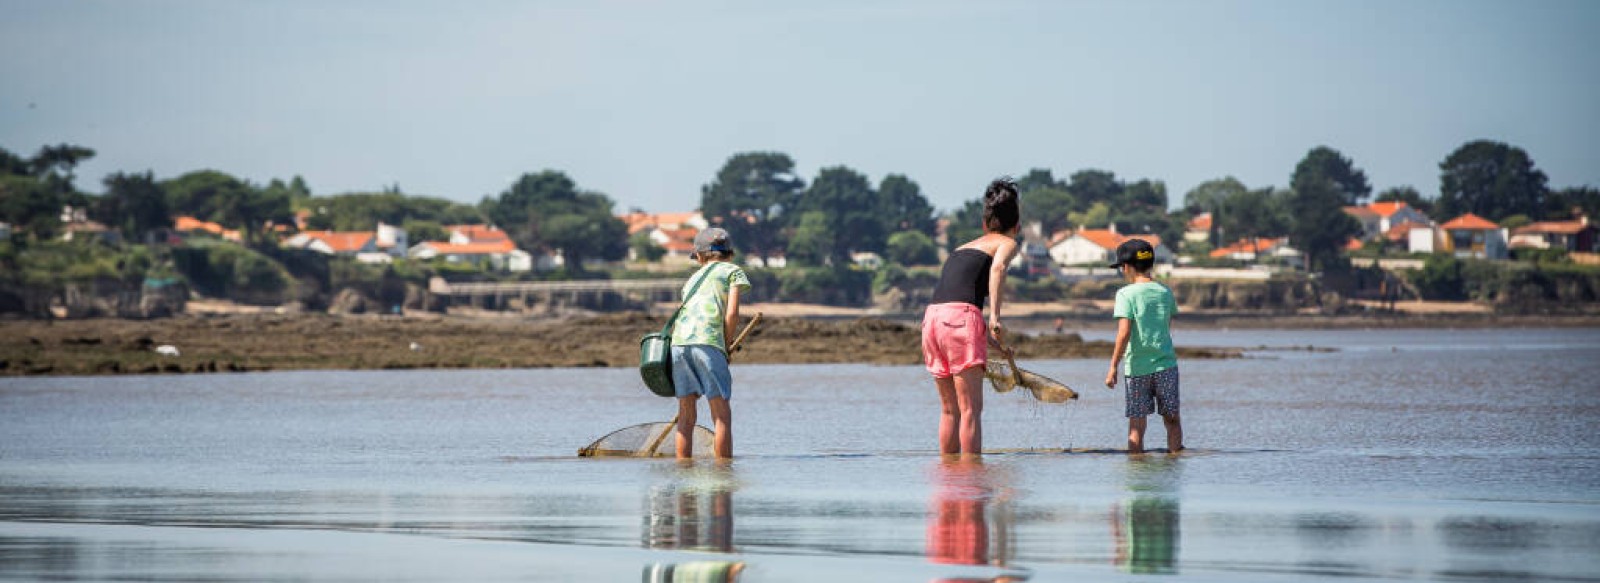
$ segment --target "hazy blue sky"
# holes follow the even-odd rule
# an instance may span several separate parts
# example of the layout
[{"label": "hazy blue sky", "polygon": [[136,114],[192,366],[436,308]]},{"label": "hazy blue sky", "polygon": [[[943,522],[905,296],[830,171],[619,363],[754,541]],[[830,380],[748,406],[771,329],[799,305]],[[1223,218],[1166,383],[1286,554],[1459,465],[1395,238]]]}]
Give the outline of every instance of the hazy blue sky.
[{"label": "hazy blue sky", "polygon": [[153,170],[161,178],[210,167],[258,182],[301,174],[319,195],[399,185],[407,192],[470,201],[501,192],[521,173],[554,167],[627,206],[659,211],[695,208],[702,187],[733,152],[770,149],[791,154],[808,182],[824,166],[846,164],[878,181],[887,173],[908,174],[940,209],[977,196],[988,179],[1044,166],[1063,176],[1088,166],[1166,182],[1174,203],[1203,180],[1232,174],[1253,187],[1286,184],[1295,163],[1316,144],[1334,146],[1366,171],[1376,189],[1405,184],[1436,196],[1439,161],[1468,139],[1488,138],[1525,148],[1555,186],[1600,185],[1600,1],[938,2],[337,2],[0,0],[0,147],[27,155],[46,143],[75,142],[99,151],[80,171],[80,186],[95,193],[108,172]]}]

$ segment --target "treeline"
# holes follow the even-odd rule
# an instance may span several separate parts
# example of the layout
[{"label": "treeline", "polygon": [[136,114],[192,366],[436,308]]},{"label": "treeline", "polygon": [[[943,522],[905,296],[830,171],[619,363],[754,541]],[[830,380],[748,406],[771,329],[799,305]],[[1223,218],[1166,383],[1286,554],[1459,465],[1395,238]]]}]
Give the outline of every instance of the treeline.
[{"label": "treeline", "polygon": [[[44,147],[28,158],[0,149],[0,220],[11,225],[11,237],[0,244],[0,284],[60,289],[61,282],[181,280],[204,294],[323,305],[343,286],[362,286],[399,296],[394,280],[415,283],[430,275],[480,276],[443,264],[355,267],[340,259],[302,259],[277,247],[278,238],[295,229],[298,217],[309,230],[371,230],[378,221],[403,227],[412,242],[443,239],[446,224],[489,223],[502,228],[524,251],[562,254],[567,271],[552,277],[607,277],[605,273],[581,273],[588,260],[615,261],[626,256],[629,245],[649,247],[648,241],[629,241],[612,197],[585,188],[557,169],[524,174],[500,192],[470,204],[404,193],[397,185],[375,192],[316,195],[300,176],[257,184],[214,170],[200,170],[161,180],[149,172],[115,172],[103,178],[101,193],[80,192],[73,186],[76,167],[96,154],[91,148],[64,144]],[[1345,268],[1344,243],[1361,229],[1342,207],[1373,201],[1403,201],[1442,221],[1469,211],[1512,228],[1533,221],[1571,218],[1574,212],[1600,213],[1600,191],[1588,186],[1552,189],[1525,150],[1504,143],[1480,140],[1463,144],[1440,161],[1441,190],[1433,197],[1401,184],[1377,193],[1354,161],[1330,147],[1314,147],[1291,170],[1287,187],[1249,187],[1228,176],[1189,189],[1179,210],[1171,211],[1166,184],[1153,178],[1124,179],[1102,169],[1081,169],[1061,179],[1045,167],[1018,175],[1026,222],[1038,221],[1045,236],[1064,229],[1116,227],[1121,233],[1153,233],[1177,243],[1191,217],[1208,211],[1213,217],[1212,246],[1250,237],[1287,236],[1315,271]],[[910,176],[890,173],[877,182],[847,165],[825,167],[808,180],[796,174],[794,160],[782,152],[748,152],[732,155],[701,189],[700,209],[706,217],[732,232],[739,251],[757,259],[784,255],[790,268],[756,275],[770,280],[771,299],[861,304],[877,292],[927,278],[904,268],[937,263],[936,224],[946,218],[948,245],[957,245],[979,234],[981,180],[963,206],[939,213]],[[174,218],[183,214],[239,230],[242,247],[214,241],[175,255],[161,243]],[[100,222],[121,237],[100,238],[102,249],[62,248],[61,235],[81,218]],[[855,266],[852,256],[862,251],[880,254],[887,265],[876,273]]]}]

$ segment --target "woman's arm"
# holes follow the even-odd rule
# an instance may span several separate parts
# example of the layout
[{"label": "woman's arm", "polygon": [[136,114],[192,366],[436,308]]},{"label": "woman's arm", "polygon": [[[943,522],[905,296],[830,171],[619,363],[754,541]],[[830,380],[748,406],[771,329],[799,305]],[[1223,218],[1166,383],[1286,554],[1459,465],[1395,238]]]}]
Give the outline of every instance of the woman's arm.
[{"label": "woman's arm", "polygon": [[988,279],[990,311],[989,325],[991,334],[995,339],[1003,342],[1003,328],[1000,321],[1000,317],[1003,303],[1002,293],[1009,264],[1017,251],[1018,247],[1015,240],[1008,238],[996,248]]}]

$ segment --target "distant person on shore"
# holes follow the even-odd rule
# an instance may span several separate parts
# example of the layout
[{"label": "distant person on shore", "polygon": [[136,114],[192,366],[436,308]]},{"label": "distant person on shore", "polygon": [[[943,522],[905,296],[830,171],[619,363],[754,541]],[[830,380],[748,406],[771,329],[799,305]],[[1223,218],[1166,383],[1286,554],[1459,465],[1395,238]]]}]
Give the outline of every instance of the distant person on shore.
[{"label": "distant person on shore", "polygon": [[706,396],[714,427],[713,451],[717,458],[730,458],[732,454],[731,410],[730,403],[732,382],[726,350],[728,334],[737,330],[741,294],[752,286],[745,272],[730,261],[734,254],[727,231],[712,227],[700,231],[693,240],[693,259],[702,266],[685,284],[683,306],[674,322],[671,334],[671,372],[679,407],[676,430],[676,456],[681,459],[692,458],[698,398]]},{"label": "distant person on shore", "polygon": [[1154,280],[1150,273],[1154,264],[1154,250],[1147,241],[1131,239],[1118,246],[1116,262],[1110,266],[1118,270],[1129,284],[1120,289],[1115,296],[1114,313],[1118,326],[1113,352],[1105,381],[1108,389],[1114,389],[1120,365],[1125,376],[1126,416],[1129,420],[1128,453],[1142,453],[1147,416],[1154,411],[1163,417],[1169,453],[1175,453],[1183,449],[1182,431],[1179,413],[1179,371],[1170,331],[1170,320],[1178,310],[1171,290]]},{"label": "distant person on shore", "polygon": [[[1020,221],[1020,205],[1017,184],[1003,177],[990,183],[984,194],[983,235],[960,246],[948,256],[924,318],[922,332],[923,353],[926,367],[934,378],[942,406],[939,428],[939,446],[941,454],[982,454],[981,418],[983,405],[982,384],[989,342],[1003,340],[1001,319],[1002,293],[1006,270],[1018,248],[1016,237]],[[989,319],[986,327],[981,313],[986,298],[989,304]]]}]

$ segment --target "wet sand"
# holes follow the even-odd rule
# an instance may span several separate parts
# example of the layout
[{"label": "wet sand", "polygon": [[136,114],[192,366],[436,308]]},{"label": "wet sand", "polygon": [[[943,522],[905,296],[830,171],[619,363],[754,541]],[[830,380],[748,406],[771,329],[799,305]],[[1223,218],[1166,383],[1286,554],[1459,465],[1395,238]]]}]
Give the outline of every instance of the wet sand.
[{"label": "wet sand", "polygon": [[[662,327],[665,317],[637,313],[622,313],[569,319],[521,320],[499,318],[340,316],[309,314],[214,314],[142,321],[113,319],[0,322],[0,375],[72,375],[259,371],[263,370],[596,367],[636,367],[639,338]],[[833,319],[767,317],[735,358],[740,363],[777,364],[832,363],[913,364],[920,363],[920,333],[916,325],[877,318]],[[1012,343],[1022,357],[1039,359],[1106,358],[1112,348],[1108,341],[1083,341],[1077,334],[1016,335]],[[1237,358],[1238,349],[1179,347],[1180,359]],[[179,356],[162,356],[155,350],[165,344],[177,348]]]}]

